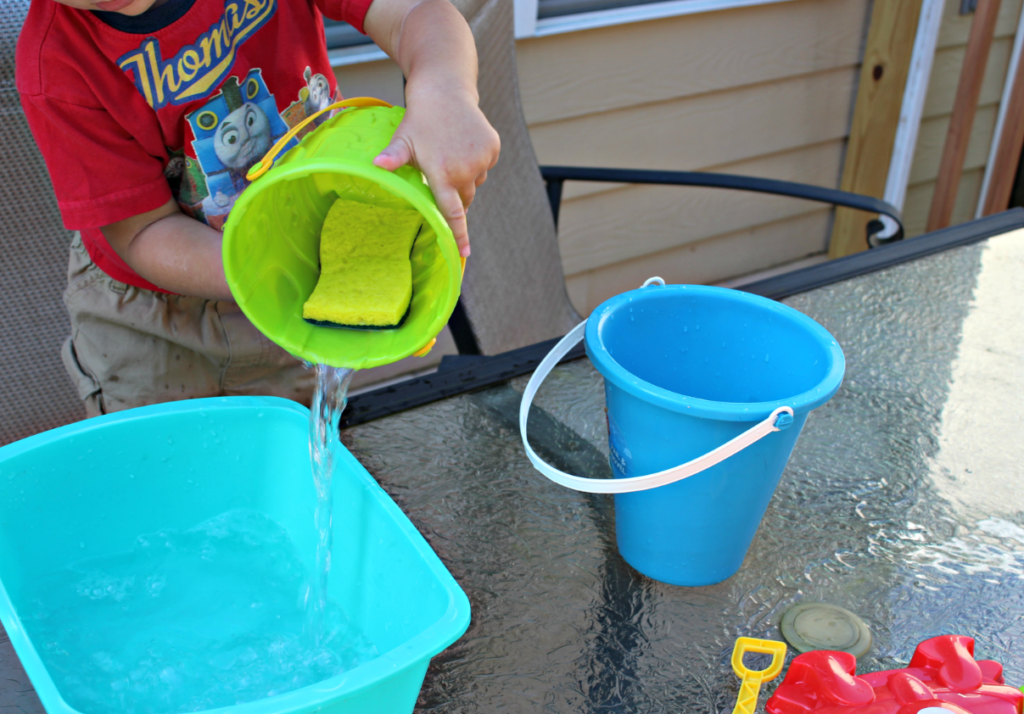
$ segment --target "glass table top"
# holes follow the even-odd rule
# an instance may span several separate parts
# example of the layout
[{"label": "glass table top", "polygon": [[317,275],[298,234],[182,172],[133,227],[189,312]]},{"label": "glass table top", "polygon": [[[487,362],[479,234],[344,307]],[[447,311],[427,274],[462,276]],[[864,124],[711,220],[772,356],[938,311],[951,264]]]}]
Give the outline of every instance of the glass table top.
[{"label": "glass table top", "polygon": [[[1024,298],[1017,283],[1024,272],[1024,234],[1018,231],[798,295],[783,301],[825,325],[847,355],[847,376],[837,396],[810,416],[740,572],[720,585],[679,589],[636,574],[616,553],[612,497],[577,493],[550,483],[531,468],[520,443],[517,418],[525,377],[347,429],[342,440],[409,516],[471,598],[474,620],[461,640],[434,659],[418,703],[422,711],[468,714],[479,712],[635,713],[731,711],[740,685],[728,662],[737,636],[782,639],[777,627],[786,609],[801,601],[822,601],[856,612],[873,631],[874,647],[857,665],[860,673],[906,666],[917,642],[939,634],[965,634],[976,639],[976,657],[1002,661],[1008,684],[1024,685],[1024,323]],[[585,358],[556,368],[539,394],[530,422],[531,443],[550,463],[580,475],[609,476],[602,379]],[[8,646],[0,646],[0,711],[42,712]],[[781,677],[762,692],[762,704]]]}]

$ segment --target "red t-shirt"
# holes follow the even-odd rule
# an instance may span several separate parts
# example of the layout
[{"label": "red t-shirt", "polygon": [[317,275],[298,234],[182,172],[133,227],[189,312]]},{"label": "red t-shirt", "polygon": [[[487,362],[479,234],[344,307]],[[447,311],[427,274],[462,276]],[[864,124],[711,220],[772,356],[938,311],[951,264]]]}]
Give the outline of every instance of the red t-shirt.
[{"label": "red t-shirt", "polygon": [[137,34],[116,30],[90,12],[71,8],[50,0],[33,0],[16,49],[16,80],[29,125],[46,161],[65,225],[79,231],[93,262],[115,280],[151,290],[160,290],[136,274],[110,247],[99,227],[158,208],[174,196],[184,212],[220,230],[237,197],[247,184],[244,174],[283,133],[309,115],[340,97],[327,56],[321,12],[360,29],[372,0],[197,0],[178,20],[151,33]]}]

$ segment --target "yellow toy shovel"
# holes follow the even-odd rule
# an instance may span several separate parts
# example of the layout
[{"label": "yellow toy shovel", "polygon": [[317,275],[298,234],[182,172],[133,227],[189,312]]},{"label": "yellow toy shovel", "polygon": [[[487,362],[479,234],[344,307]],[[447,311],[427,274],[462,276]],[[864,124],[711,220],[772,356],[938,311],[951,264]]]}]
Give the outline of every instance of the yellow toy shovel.
[{"label": "yellow toy shovel", "polygon": [[[776,678],[782,670],[787,649],[786,644],[781,642],[742,637],[736,641],[731,660],[733,669],[742,681],[735,708],[732,714],[754,714],[757,703],[761,685]],[[766,669],[758,671],[749,670],[743,663],[744,655],[749,652],[772,655],[772,661]]]}]

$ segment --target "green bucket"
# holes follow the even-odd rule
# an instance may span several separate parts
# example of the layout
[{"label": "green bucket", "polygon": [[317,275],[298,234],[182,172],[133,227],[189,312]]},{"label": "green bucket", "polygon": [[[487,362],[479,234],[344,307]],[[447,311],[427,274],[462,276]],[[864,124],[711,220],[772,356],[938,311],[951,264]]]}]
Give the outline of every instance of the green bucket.
[{"label": "green bucket", "polygon": [[[252,184],[241,194],[224,227],[223,258],[228,285],[243,312],[263,334],[293,355],[310,362],[357,369],[385,365],[414,354],[426,354],[452,314],[460,294],[462,262],[451,230],[440,212],[420,170],[407,165],[392,173],[373,165],[373,159],[389,144],[405,110],[373,99],[361,98],[338,103],[324,110],[351,106],[308,134],[267,170],[278,151],[314,117],[291,129],[249,173]],[[395,208],[416,209],[425,219],[412,251],[412,300],[407,318],[398,329],[360,330],[311,325],[302,318],[302,308],[319,279],[319,247],[321,227],[330,208],[337,198]]]}]

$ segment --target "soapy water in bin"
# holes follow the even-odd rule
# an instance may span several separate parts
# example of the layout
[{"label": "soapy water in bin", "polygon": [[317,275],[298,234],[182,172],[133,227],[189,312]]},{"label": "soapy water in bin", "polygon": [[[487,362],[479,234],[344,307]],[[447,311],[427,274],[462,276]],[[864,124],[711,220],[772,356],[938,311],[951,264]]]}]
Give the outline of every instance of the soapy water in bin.
[{"label": "soapy water in bin", "polygon": [[139,537],[131,552],[85,560],[38,580],[31,587],[26,626],[58,688],[68,705],[90,714],[132,714],[200,711],[262,699],[326,680],[378,656],[374,647],[348,620],[340,605],[324,598],[317,611],[319,630],[314,644],[304,634],[308,615],[301,598],[311,578],[286,530],[263,513],[234,509],[184,531],[167,530]]},{"label": "soapy water in bin", "polygon": [[230,511],[183,532],[167,531],[141,536],[130,553],[88,560],[41,579],[33,588],[31,631],[63,697],[73,707],[88,712],[153,713],[201,711],[265,698],[323,681],[378,656],[373,644],[349,622],[342,609],[328,598],[333,526],[332,484],[339,445],[338,425],[354,370],[309,365],[318,377],[309,419],[309,451],[317,498],[314,517],[317,536],[314,570],[307,572],[286,530],[264,514],[243,510]]}]

